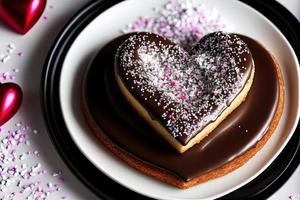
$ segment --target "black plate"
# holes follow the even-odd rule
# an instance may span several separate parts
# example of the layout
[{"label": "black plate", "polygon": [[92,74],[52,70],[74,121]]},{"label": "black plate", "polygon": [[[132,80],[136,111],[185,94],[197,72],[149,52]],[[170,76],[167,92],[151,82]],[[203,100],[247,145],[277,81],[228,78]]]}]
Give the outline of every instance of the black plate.
[{"label": "black plate", "polygon": [[[102,199],[124,199],[125,194],[130,199],[149,199],[149,198],[136,193],[120,185],[112,180],[102,173],[82,154],[73,141],[66,127],[62,114],[61,106],[59,102],[59,82],[62,66],[65,56],[74,40],[83,29],[96,17],[104,11],[117,3],[121,2],[121,0],[96,0],[89,3],[76,14],[59,35],[56,41],[50,51],[43,70],[41,85],[41,102],[45,119],[49,132],[51,138],[58,152],[73,173],[89,188]],[[288,144],[272,164],[261,174],[255,179],[246,185],[220,199],[264,199],[268,197],[284,184],[300,163],[300,129],[299,125]],[[300,61],[300,29],[297,29],[300,25],[296,18],[285,8],[275,1],[247,0],[240,0],[259,11],[274,23],[282,32],[289,41],[293,48]]]}]

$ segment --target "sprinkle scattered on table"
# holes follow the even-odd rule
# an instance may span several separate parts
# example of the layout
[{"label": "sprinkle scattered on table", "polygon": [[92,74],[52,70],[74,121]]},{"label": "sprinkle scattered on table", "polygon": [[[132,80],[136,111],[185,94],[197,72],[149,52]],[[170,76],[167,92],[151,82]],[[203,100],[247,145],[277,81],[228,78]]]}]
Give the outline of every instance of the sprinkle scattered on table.
[{"label": "sprinkle scattered on table", "polygon": [[[13,130],[5,130],[1,129],[0,138],[0,200],[27,199],[42,200],[51,199],[51,194],[60,191],[64,183],[64,179],[62,171],[47,172],[49,171],[45,169],[39,161],[41,155],[38,150],[32,150],[25,146],[29,146],[30,137],[34,137],[38,132],[25,122],[17,122]],[[42,176],[47,176],[48,183],[39,181]],[[12,191],[11,188],[17,188]],[[62,199],[66,199],[65,195]]]},{"label": "sprinkle scattered on table", "polygon": [[209,33],[217,31],[230,31],[233,29],[221,16],[215,8],[209,8],[202,4],[196,5],[189,0],[168,0],[163,6],[162,8],[154,8],[156,15],[155,17],[140,16],[137,20],[127,26],[122,32],[127,33],[129,32],[142,31],[152,32],[158,34],[167,38],[187,49],[190,49],[200,38]]}]

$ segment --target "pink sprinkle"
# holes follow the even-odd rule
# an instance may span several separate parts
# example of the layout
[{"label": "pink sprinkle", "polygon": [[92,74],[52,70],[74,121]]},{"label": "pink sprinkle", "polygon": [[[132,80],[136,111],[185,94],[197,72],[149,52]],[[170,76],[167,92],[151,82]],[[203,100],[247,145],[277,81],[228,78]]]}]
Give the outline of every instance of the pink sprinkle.
[{"label": "pink sprinkle", "polygon": [[46,16],[44,16],[43,19],[46,20],[49,18]]},{"label": "pink sprinkle", "polygon": [[168,115],[168,119],[174,119],[174,113],[173,112]]},{"label": "pink sprinkle", "polygon": [[33,154],[39,157],[41,154],[39,151],[36,150],[32,153],[35,153]]},{"label": "pink sprinkle", "polygon": [[62,175],[62,171],[56,171],[58,172],[53,172],[52,176],[56,177],[57,176]]},{"label": "pink sprinkle", "polygon": [[23,52],[19,52],[17,55],[20,57],[23,57],[24,53]]},{"label": "pink sprinkle", "polygon": [[181,95],[180,98],[181,100],[185,100],[186,99],[186,95]]},{"label": "pink sprinkle", "polygon": [[170,85],[171,87],[175,87],[176,86],[176,82],[171,82]]},{"label": "pink sprinkle", "polygon": [[12,167],[7,170],[7,171],[10,175],[14,175],[16,172],[16,168],[14,167]]},{"label": "pink sprinkle", "polygon": [[41,170],[37,172],[39,174],[37,175],[42,175],[47,173],[47,170]]},{"label": "pink sprinkle", "polygon": [[5,155],[1,153],[0,156],[0,160],[3,161],[4,161],[4,160],[6,156]]},{"label": "pink sprinkle", "polygon": [[298,194],[299,195],[295,194],[291,194],[290,196],[289,194],[289,199],[293,200],[300,199],[300,195]]},{"label": "pink sprinkle", "polygon": [[58,179],[62,184],[64,181],[64,177],[59,177]]}]

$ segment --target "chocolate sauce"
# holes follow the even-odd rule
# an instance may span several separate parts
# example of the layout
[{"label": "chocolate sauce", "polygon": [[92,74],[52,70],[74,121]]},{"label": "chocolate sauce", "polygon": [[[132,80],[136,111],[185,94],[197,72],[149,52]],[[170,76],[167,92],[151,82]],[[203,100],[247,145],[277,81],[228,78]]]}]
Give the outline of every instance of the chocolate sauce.
[{"label": "chocolate sauce", "polygon": [[207,137],[199,143],[184,153],[180,154],[159,137],[154,131],[136,112],[128,103],[121,93],[115,81],[113,68],[114,58],[117,49],[129,36],[123,35],[108,44],[101,50],[88,70],[87,75],[84,81],[83,94],[84,103],[88,106],[88,111],[96,123],[103,132],[95,134],[104,134],[117,146],[143,162],[164,170],[186,181],[226,164],[252,147],[261,139],[268,128],[277,107],[279,91],[279,84],[277,79],[277,75],[272,58],[264,48],[254,40],[244,36],[240,36],[248,45],[251,51],[255,64],[255,74],[253,83],[250,91],[245,101],[229,116]]}]

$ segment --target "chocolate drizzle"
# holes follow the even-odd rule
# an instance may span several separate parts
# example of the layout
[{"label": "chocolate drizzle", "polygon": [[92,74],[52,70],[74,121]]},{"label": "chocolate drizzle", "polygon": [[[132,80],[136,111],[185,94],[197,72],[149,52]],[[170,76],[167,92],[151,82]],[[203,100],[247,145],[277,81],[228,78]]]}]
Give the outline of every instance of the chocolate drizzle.
[{"label": "chocolate drizzle", "polygon": [[112,41],[101,50],[88,70],[87,76],[84,82],[83,98],[89,112],[96,123],[103,132],[99,132],[95,134],[104,134],[116,145],[136,158],[148,164],[167,171],[184,180],[189,180],[211,170],[215,169],[227,163],[243,153],[252,147],[261,139],[268,128],[277,106],[279,90],[279,85],[276,72],[272,58],[264,48],[254,40],[244,36],[240,36],[247,44],[252,53],[253,58],[255,62],[256,70],[253,84],[245,102],[240,106],[225,120],[206,138],[183,154],[179,154],[156,134],[153,133],[153,129],[147,125],[141,117],[134,111],[120,92],[114,78],[114,73],[113,68],[114,58],[117,48],[130,36],[125,35]]},{"label": "chocolate drizzle", "polygon": [[118,50],[115,64],[120,77],[129,90],[148,111],[173,137],[183,145],[185,145],[206,126],[217,118],[230,104],[242,89],[250,76],[253,64],[251,54],[246,44],[236,34],[229,34],[222,32],[216,32],[208,35],[201,39],[192,50],[191,54],[169,40],[155,34],[142,32],[140,33],[133,33],[121,46]]}]

